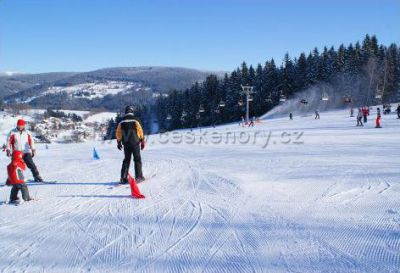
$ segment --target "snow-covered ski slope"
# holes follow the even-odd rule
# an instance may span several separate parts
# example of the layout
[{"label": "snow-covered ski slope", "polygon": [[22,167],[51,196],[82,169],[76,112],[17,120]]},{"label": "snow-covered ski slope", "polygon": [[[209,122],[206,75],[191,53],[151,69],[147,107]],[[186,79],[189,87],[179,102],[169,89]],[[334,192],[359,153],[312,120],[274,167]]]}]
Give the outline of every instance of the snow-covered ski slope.
[{"label": "snow-covered ski slope", "polygon": [[[168,136],[154,136],[148,140],[148,146],[143,153],[144,171],[149,180],[138,185],[147,199],[130,199],[128,186],[113,186],[119,178],[122,153],[116,149],[115,143],[97,143],[50,145],[48,150],[40,146],[36,161],[43,176],[48,180],[57,180],[58,184],[29,184],[30,194],[38,200],[17,206],[0,205],[0,272],[252,272],[400,272],[400,121],[394,115],[383,116],[382,129],[375,129],[372,118],[363,128],[355,127],[355,118],[349,118],[347,111],[321,112],[321,120],[315,120],[311,116],[265,120],[254,128],[244,128],[234,125],[198,130],[177,132]],[[7,159],[2,154],[0,162],[0,178],[5,180]],[[10,189],[4,186],[0,191],[0,201],[7,201]],[[90,159],[94,145],[102,159],[97,161]],[[254,137],[245,143],[249,133]],[[181,134],[185,138],[178,144]],[[263,149],[268,138],[270,143]]]}]

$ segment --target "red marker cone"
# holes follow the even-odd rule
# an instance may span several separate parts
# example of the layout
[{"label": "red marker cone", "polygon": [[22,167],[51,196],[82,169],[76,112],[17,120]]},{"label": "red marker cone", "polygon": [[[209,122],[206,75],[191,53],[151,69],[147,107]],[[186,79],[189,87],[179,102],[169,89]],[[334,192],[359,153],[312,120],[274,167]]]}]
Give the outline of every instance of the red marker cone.
[{"label": "red marker cone", "polygon": [[130,185],[131,191],[131,195],[133,198],[137,198],[140,199],[145,198],[145,196],[141,194],[141,193],[138,187],[134,178],[133,179],[129,173],[128,175],[128,180]]}]

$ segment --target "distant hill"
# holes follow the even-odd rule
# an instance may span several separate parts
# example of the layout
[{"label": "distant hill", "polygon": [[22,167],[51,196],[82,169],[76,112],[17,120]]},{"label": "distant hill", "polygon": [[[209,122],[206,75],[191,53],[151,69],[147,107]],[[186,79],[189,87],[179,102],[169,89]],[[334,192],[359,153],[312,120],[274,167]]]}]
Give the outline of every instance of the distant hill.
[{"label": "distant hill", "polygon": [[27,74],[12,74],[10,75],[6,73],[0,73],[0,96],[6,98],[6,97],[31,88],[35,86],[50,84],[61,79],[75,75],[77,73],[54,72],[56,73]]},{"label": "distant hill", "polygon": [[131,96],[136,91],[146,91],[147,93],[141,92],[140,99],[151,97],[155,93],[167,93],[175,89],[183,89],[188,88],[194,83],[204,81],[209,74],[216,74],[221,77],[224,72],[211,72],[185,68],[173,67],[119,67],[115,68],[108,68],[87,72],[68,72],[52,73],[32,74],[0,75],[0,96],[10,103],[17,102],[24,102],[39,107],[56,106],[62,102],[68,104],[68,107],[79,108],[101,107],[112,108],[109,101],[118,99],[121,101],[127,96]]}]

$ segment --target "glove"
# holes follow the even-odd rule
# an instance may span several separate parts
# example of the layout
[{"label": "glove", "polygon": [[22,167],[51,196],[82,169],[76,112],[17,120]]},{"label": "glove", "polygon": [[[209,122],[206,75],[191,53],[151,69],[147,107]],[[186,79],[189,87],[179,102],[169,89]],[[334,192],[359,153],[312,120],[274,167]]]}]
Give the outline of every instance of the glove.
[{"label": "glove", "polygon": [[6,151],[7,157],[11,157],[11,152],[8,148]]},{"label": "glove", "polygon": [[117,148],[120,150],[122,150],[122,145],[120,141],[118,141],[117,144]]},{"label": "glove", "polygon": [[140,142],[141,149],[142,151],[145,147],[145,144],[146,146],[145,140],[143,140]]},{"label": "glove", "polygon": [[36,154],[36,150],[32,150],[32,159]]}]

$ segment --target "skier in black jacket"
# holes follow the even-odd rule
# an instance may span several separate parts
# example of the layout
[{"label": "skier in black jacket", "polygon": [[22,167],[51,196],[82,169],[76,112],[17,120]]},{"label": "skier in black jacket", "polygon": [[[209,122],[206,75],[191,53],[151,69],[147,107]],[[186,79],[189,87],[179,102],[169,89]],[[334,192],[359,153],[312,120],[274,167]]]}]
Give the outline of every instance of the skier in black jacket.
[{"label": "skier in black jacket", "polygon": [[124,148],[125,157],[123,161],[121,172],[121,178],[120,183],[124,184],[128,183],[128,175],[130,164],[131,159],[133,154],[133,158],[135,167],[135,177],[137,182],[141,182],[145,180],[142,171],[142,164],[140,150],[143,150],[145,147],[145,141],[143,131],[141,126],[139,122],[134,119],[134,108],[131,106],[127,106],[125,110],[125,115],[118,125],[116,132],[117,144],[118,149],[121,150]]},{"label": "skier in black jacket", "polygon": [[398,104],[397,110],[397,114],[399,120],[400,118],[400,104]]}]

